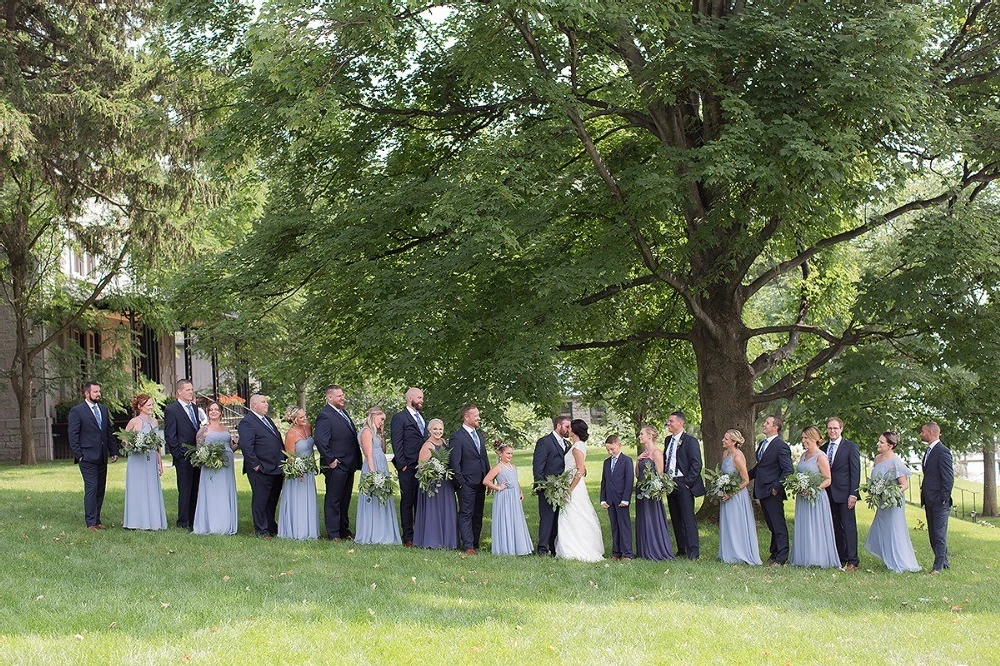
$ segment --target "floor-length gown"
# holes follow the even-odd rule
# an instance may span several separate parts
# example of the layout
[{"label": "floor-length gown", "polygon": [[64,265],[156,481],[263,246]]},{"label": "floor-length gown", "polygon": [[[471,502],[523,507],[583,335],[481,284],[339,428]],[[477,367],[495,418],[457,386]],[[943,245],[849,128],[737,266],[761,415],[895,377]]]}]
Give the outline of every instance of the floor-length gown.
[{"label": "floor-length gown", "polygon": [[[920,571],[906,521],[904,507],[889,507],[877,509],[866,540],[863,547],[881,560],[888,569],[899,573]],[[910,471],[897,455],[874,465],[871,472],[872,478],[888,472],[895,480],[902,476],[910,477]]]},{"label": "floor-length gown", "polygon": [[[728,563],[745,563],[755,565],[761,565],[755,519],[747,488],[743,488],[720,505],[719,544],[718,559]],[[731,475],[738,474],[735,464],[731,456],[724,456],[721,466],[722,473]]]},{"label": "floor-length gown", "polygon": [[428,495],[423,489],[418,489],[413,545],[417,547],[436,549],[454,549],[458,548],[457,508],[455,488],[451,480],[443,480],[439,489],[434,495]]},{"label": "floor-length gown", "polygon": [[[840,568],[841,564],[834,537],[830,505],[826,489],[820,489],[813,503],[798,495],[795,501],[794,530],[789,564],[802,567],[815,566],[826,568]],[[818,459],[820,453],[808,459],[803,457],[797,465],[797,472],[819,474]]]},{"label": "floor-length gown", "polygon": [[[604,555],[604,543],[596,512],[586,489],[585,478],[580,478],[565,507],[559,512],[556,545],[556,557],[593,562],[602,560]],[[586,445],[581,441],[577,441],[565,455],[565,467],[567,471],[577,469],[573,450],[580,450],[586,457]]]},{"label": "floor-length gown", "polygon": [[[645,499],[637,497],[635,501],[636,511],[636,557],[657,561],[675,558],[671,546],[666,514],[662,499]],[[647,475],[655,472],[655,464],[653,460],[648,458],[639,459],[637,470],[637,480],[642,480]]]},{"label": "floor-length gown", "polygon": [[[401,544],[401,535],[394,500],[391,496],[384,504],[365,494],[359,494],[356,524],[355,543],[364,544]],[[373,471],[389,475],[388,462],[384,452],[382,439],[372,432],[372,459],[375,469],[371,470],[366,458],[361,471],[361,481]]]},{"label": "floor-length gown", "polygon": [[533,546],[523,509],[517,471],[513,465],[505,465],[501,463],[501,468],[494,480],[495,485],[501,486],[506,483],[506,488],[501,491],[494,491],[491,528],[492,544],[492,553],[496,555],[527,555],[533,553]]},{"label": "floor-length gown", "polygon": [[[167,522],[161,482],[158,468],[156,450],[128,455],[127,462],[125,488],[125,499],[123,527],[128,529],[145,530],[167,530]],[[154,430],[154,425],[143,418],[140,433],[146,433]]]},{"label": "floor-length gown", "polygon": [[224,443],[225,465],[220,469],[200,468],[200,477],[193,529],[194,534],[232,535],[237,533],[237,503],[236,484],[230,433],[209,431],[206,435],[206,443]]},{"label": "floor-length gown", "polygon": [[[310,472],[299,478],[284,479],[279,504],[278,537],[302,540],[317,539],[319,535],[319,525],[315,473]],[[295,456],[313,456],[313,437],[297,440],[295,447]]]}]

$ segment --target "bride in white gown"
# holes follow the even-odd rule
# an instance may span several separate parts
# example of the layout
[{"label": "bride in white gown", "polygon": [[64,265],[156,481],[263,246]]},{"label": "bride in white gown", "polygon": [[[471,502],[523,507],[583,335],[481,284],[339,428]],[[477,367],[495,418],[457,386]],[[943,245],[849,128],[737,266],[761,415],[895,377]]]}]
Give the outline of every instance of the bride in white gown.
[{"label": "bride in white gown", "polygon": [[577,473],[572,483],[570,497],[565,507],[559,512],[557,537],[555,547],[556,557],[593,562],[602,560],[604,555],[604,543],[596,512],[588,494],[584,480],[586,473],[585,461],[586,457],[586,447],[585,443],[589,436],[587,423],[582,420],[576,419],[571,422],[571,437],[573,444],[565,456],[565,467],[567,471],[575,469]]}]

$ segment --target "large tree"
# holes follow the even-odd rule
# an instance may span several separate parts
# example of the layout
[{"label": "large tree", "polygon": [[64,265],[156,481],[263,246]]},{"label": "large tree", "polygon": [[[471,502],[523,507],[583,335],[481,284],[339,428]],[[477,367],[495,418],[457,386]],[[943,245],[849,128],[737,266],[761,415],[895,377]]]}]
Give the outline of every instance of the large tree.
[{"label": "large tree", "polygon": [[[0,270],[3,298],[15,318],[14,354],[7,374],[19,407],[22,464],[35,463],[32,417],[35,383],[42,352],[64,335],[126,270],[135,278],[156,262],[180,255],[190,244],[190,233],[182,233],[179,211],[189,202],[196,173],[190,166],[192,117],[182,114],[169,64],[156,50],[155,14],[144,0],[114,0],[97,4],[46,0],[6,0],[0,20]],[[81,280],[63,280],[61,261],[66,247],[93,258]]]},{"label": "large tree", "polygon": [[[865,238],[914,213],[970,199],[999,176],[997,80],[1000,8],[985,0],[923,3],[850,1],[576,2],[290,2],[266,3],[240,46],[245,61],[231,123],[229,150],[253,152],[269,184],[269,209],[247,244],[229,257],[240,262],[246,291],[261,305],[296,292],[305,295],[298,330],[314,349],[357,359],[399,380],[426,385],[450,405],[466,399],[554,404],[559,392],[604,368],[602,387],[621,380],[639,414],[643,384],[662,392],[656,405],[679,404],[697,388],[704,439],[716,443],[730,426],[751,432],[756,414],[774,400],[794,398],[841,352],[866,340],[897,335],[862,305],[877,280],[857,284],[858,274],[845,269],[844,255],[863,251]],[[683,373],[631,377],[677,366],[657,361],[679,342],[689,346],[696,365],[696,381]],[[718,462],[716,446],[709,446],[708,464]]]}]

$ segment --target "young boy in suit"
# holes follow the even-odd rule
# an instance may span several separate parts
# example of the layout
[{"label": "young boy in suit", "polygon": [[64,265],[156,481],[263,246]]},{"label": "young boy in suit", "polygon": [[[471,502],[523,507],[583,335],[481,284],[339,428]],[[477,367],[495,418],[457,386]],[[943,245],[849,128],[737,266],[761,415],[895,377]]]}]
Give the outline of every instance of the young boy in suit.
[{"label": "young boy in suit", "polygon": [[612,534],[612,559],[633,559],[630,502],[634,485],[634,468],[632,459],[621,453],[621,442],[619,436],[611,435],[606,440],[605,447],[609,456],[605,461],[600,490],[601,506],[608,510]]}]

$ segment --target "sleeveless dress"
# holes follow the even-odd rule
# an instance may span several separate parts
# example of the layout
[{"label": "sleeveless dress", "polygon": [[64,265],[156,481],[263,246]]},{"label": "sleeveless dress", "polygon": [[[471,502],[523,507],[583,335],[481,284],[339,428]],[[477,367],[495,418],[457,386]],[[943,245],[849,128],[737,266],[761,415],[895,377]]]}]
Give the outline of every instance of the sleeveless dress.
[{"label": "sleeveless dress", "polygon": [[[394,499],[390,498],[385,504],[365,494],[359,494],[356,522],[355,543],[364,544],[402,544]],[[388,474],[390,469],[384,451],[382,438],[372,432],[372,459],[375,469],[370,470],[368,460],[364,461],[361,472],[362,480],[373,471]],[[359,444],[364,427],[358,435]]]},{"label": "sleeveless dress", "polygon": [[[315,478],[315,473],[307,473],[301,478],[289,478],[284,480],[279,503],[278,537],[302,540],[317,539],[319,535],[319,524]],[[295,454],[301,456],[313,455],[313,437],[297,440],[295,447]]]},{"label": "sleeveless dress", "polygon": [[533,553],[533,547],[520,496],[521,492],[516,468],[512,465],[502,465],[500,471],[493,481],[497,485],[507,484],[506,489],[494,493],[491,528],[492,546],[492,553],[496,555],[527,555]]},{"label": "sleeveless dress", "polygon": [[457,510],[455,489],[451,480],[444,480],[436,495],[430,496],[422,490],[418,489],[413,544],[417,547],[437,549],[458,549]]},{"label": "sleeveless dress", "polygon": [[[834,535],[830,505],[826,489],[821,489],[812,503],[800,496],[796,496],[793,540],[789,564],[802,567],[815,566],[826,568],[837,568],[841,566]],[[818,455],[808,459],[802,458],[796,467],[799,472],[819,473]]]},{"label": "sleeveless dress", "polygon": [[[163,530],[168,529],[160,476],[158,471],[156,452],[149,451],[128,456],[127,461],[123,527],[127,529],[146,530]],[[154,426],[143,418],[141,432],[146,433],[154,430]]]},{"label": "sleeveless dress", "polygon": [[202,534],[233,535],[237,533],[237,506],[236,483],[230,432],[207,432],[206,442],[220,442],[225,444],[225,466],[219,470],[201,467],[198,495],[194,518],[193,533]]},{"label": "sleeveless dress", "polygon": [[[743,488],[720,505],[719,536],[720,540],[718,558],[727,563],[745,563],[753,565],[761,565],[756,526],[747,488]],[[736,466],[731,456],[725,456],[722,461],[721,471],[726,474],[737,474]]]},{"label": "sleeveless dress", "polygon": [[[887,568],[895,572],[913,572],[920,571],[910,537],[903,507],[877,508],[866,540],[863,547],[884,562]],[[895,480],[902,476],[910,477],[910,471],[897,455],[873,466],[870,476],[874,477],[889,472]]]},{"label": "sleeveless dress", "polygon": [[[674,558],[670,542],[669,532],[666,515],[662,500],[645,499],[636,497],[635,501],[636,513],[636,555],[640,558],[658,561]],[[653,459],[645,458],[638,461],[637,474],[637,481],[656,470]]]},{"label": "sleeveless dress", "polygon": [[[573,491],[564,509],[559,512],[556,545],[556,557],[593,562],[602,560],[604,555],[604,544],[600,526],[595,510],[586,489],[585,478],[581,478]],[[572,450],[580,450],[586,457],[586,445],[581,441],[577,441],[565,455],[565,467],[566,471],[577,469]]]}]

